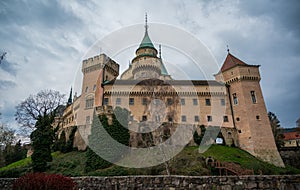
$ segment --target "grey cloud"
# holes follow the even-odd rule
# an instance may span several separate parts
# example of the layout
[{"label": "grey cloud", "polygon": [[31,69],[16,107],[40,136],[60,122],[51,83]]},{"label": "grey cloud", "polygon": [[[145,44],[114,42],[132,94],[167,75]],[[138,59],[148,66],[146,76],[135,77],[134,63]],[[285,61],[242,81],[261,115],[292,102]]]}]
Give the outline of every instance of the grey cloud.
[{"label": "grey cloud", "polygon": [[8,88],[12,88],[16,86],[16,83],[12,81],[4,80],[0,80],[0,90],[7,90]]},{"label": "grey cloud", "polygon": [[74,27],[74,23],[80,22],[80,20],[71,13],[66,11],[58,2],[54,0],[42,1],[37,0],[25,1],[9,0],[11,1],[1,1],[0,4],[1,9],[0,14],[0,23],[15,23],[20,26],[25,25],[38,25],[53,29],[56,27]]},{"label": "grey cloud", "polygon": [[5,71],[14,76],[16,76],[18,68],[18,64],[12,62],[8,62],[4,57],[4,61],[3,59],[0,65],[0,69],[4,70]]},{"label": "grey cloud", "polygon": [[262,16],[267,16],[273,18],[274,22],[279,24],[282,28],[280,29],[287,29],[291,31],[295,32],[295,35],[300,35],[300,19],[299,21],[300,15],[300,1],[298,0],[291,0],[287,1],[281,0],[276,1],[266,0],[263,1],[259,0],[252,0],[250,1],[246,0],[242,0],[244,1],[240,1],[239,6],[241,9],[242,13],[245,13],[249,15],[257,17]]}]

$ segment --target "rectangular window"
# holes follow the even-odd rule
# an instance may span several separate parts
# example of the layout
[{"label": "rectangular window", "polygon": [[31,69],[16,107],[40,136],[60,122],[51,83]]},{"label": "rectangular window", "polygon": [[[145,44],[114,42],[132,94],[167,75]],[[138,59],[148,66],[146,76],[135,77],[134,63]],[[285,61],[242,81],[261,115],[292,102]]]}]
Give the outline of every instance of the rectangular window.
[{"label": "rectangular window", "polygon": [[142,105],[147,105],[147,98],[143,98],[142,101]]},{"label": "rectangular window", "polygon": [[225,99],[221,99],[220,102],[221,100],[221,106],[225,106]]},{"label": "rectangular window", "polygon": [[224,122],[228,122],[228,116],[223,116],[223,120]]},{"label": "rectangular window", "polygon": [[255,91],[251,91],[250,94],[251,92],[251,96],[252,102],[253,104],[257,103],[255,93]]},{"label": "rectangular window", "polygon": [[199,116],[194,116],[194,120],[195,122],[199,122]]},{"label": "rectangular window", "polygon": [[198,100],[197,99],[193,99],[193,105],[198,105]]},{"label": "rectangular window", "polygon": [[116,105],[121,105],[121,98],[116,98]]},{"label": "rectangular window", "polygon": [[233,93],[232,97],[233,95],[233,102],[236,106],[238,103],[238,99],[236,93]]},{"label": "rectangular window", "polygon": [[147,121],[147,116],[143,115],[142,117],[142,121]]},{"label": "rectangular window", "polygon": [[210,106],[211,104],[211,103],[210,99],[205,99],[206,105],[206,106]]},{"label": "rectangular window", "polygon": [[181,105],[185,105],[185,99],[182,98],[181,101]]},{"label": "rectangular window", "polygon": [[171,98],[167,98],[167,105],[172,105],[173,104],[173,100]]},{"label": "rectangular window", "polygon": [[210,122],[212,121],[212,116],[207,116],[207,121]]},{"label": "rectangular window", "polygon": [[103,103],[104,105],[108,105],[109,101],[109,99],[108,98],[104,98],[104,102]]},{"label": "rectangular window", "polygon": [[134,105],[134,98],[129,98],[129,105]]},{"label": "rectangular window", "polygon": [[183,115],[182,114],[181,119],[182,122],[186,122],[186,117],[187,116]]}]

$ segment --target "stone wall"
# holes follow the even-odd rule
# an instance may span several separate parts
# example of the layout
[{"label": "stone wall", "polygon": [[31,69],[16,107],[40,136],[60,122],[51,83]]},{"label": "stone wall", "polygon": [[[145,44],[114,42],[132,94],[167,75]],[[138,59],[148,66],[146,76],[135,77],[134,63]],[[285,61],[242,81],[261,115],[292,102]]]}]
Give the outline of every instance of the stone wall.
[{"label": "stone wall", "polygon": [[[217,176],[131,176],[109,177],[74,177],[73,179],[78,185],[79,189],[83,190],[90,189],[88,190],[97,189],[167,189],[171,190],[180,189],[190,189],[209,190],[214,189],[223,190],[258,189],[270,189],[291,190],[295,190],[300,189],[300,175],[268,176],[263,175],[259,176],[225,176],[221,177]],[[2,178],[0,181],[0,189],[8,190],[12,188],[12,184],[15,179],[8,179]]]},{"label": "stone wall", "polygon": [[300,150],[296,150],[298,149],[294,150],[282,150],[281,149],[280,154],[285,164],[292,166],[296,168],[300,169],[300,161],[299,163],[300,157]]}]

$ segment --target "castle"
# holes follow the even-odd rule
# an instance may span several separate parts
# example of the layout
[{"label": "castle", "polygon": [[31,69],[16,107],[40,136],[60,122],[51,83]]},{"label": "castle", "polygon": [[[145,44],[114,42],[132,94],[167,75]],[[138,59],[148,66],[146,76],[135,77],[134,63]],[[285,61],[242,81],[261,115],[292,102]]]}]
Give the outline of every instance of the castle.
[{"label": "castle", "polygon": [[[89,134],[94,111],[100,114],[111,114],[114,107],[119,106],[130,110],[130,122],[133,127],[148,121],[154,124],[169,123],[175,124],[182,123],[209,126],[220,126],[227,145],[233,144],[261,159],[277,166],[285,167],[277,150],[271,129],[263,96],[260,85],[259,65],[249,65],[232,55],[229,51],[221,68],[215,75],[215,80],[173,80],[166,68],[160,54],[152,43],[148,33],[147,23],[144,36],[136,51],[136,55],[132,60],[127,70],[122,73],[119,80],[119,64],[114,61],[106,55],[102,54],[83,60],[82,65],[83,78],[81,95],[73,99],[71,94],[67,105],[61,118],[61,129],[68,134],[72,126],[77,126],[78,130],[75,135],[74,146],[81,150],[86,148],[87,138]],[[137,146],[135,137],[131,137],[131,144]]]}]

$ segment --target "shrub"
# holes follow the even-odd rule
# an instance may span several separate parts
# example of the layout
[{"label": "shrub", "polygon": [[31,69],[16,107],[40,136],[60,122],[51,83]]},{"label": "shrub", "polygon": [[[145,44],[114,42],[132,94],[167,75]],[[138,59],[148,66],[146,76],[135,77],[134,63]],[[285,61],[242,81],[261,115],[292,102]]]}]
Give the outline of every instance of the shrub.
[{"label": "shrub", "polygon": [[36,173],[31,173],[23,176],[17,179],[13,185],[13,190],[51,190],[71,190],[76,189],[76,184],[71,178],[56,174]]}]

